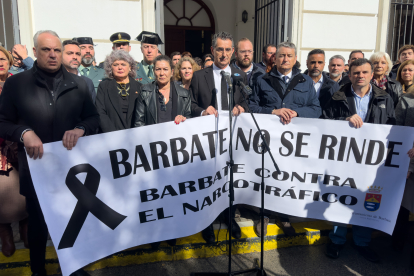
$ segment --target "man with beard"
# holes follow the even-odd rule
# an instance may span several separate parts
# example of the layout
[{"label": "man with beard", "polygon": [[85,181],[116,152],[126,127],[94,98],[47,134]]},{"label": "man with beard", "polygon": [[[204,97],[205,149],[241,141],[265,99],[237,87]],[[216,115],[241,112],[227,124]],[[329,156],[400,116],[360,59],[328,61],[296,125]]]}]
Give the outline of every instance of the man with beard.
[{"label": "man with beard", "polygon": [[262,57],[262,61],[259,63],[256,64],[263,70],[266,71],[267,66],[271,58],[276,52],[276,46],[273,44],[268,44],[263,47]]},{"label": "man with beard", "polygon": [[172,59],[173,66],[174,66],[178,63],[181,58],[181,56],[180,52],[176,51],[170,54],[171,61]]},{"label": "man with beard", "polygon": [[141,50],[143,54],[143,60],[137,67],[137,78],[136,80],[142,84],[152,83],[155,79],[154,76],[153,63],[154,59],[158,56],[158,45],[164,44],[158,34],[150,32],[144,31],[138,35],[136,39],[141,42]]},{"label": "man with beard", "polygon": [[88,87],[89,92],[94,103],[95,103],[96,93],[93,84],[92,80],[85,76],[80,75],[78,69],[81,63],[81,53],[78,41],[71,40],[67,40],[62,43],[63,49],[62,60],[62,64],[68,72],[80,76],[85,81]]},{"label": "man with beard", "polygon": [[265,71],[253,62],[253,46],[251,41],[247,38],[241,38],[236,45],[236,49],[235,53],[236,61],[231,65],[234,67],[245,72],[247,77],[247,82],[252,89],[258,77],[266,73]]},{"label": "man with beard", "polygon": [[338,83],[330,79],[323,70],[325,65],[325,52],[320,49],[314,49],[308,53],[307,62],[306,61],[308,70],[305,71],[304,74],[308,74],[312,79],[314,83],[314,87],[321,106],[323,108],[325,104],[326,104],[334,93],[340,89]]},{"label": "man with beard", "polygon": [[347,75],[345,71],[345,60],[343,56],[339,55],[333,55],[329,60],[328,71],[329,69],[329,74],[327,74],[330,79],[338,83],[341,82],[342,78],[346,76]]},{"label": "man with beard", "polygon": [[96,93],[100,83],[104,77],[104,69],[92,65],[94,58],[95,54],[93,41],[91,37],[80,37],[72,39],[78,42],[81,50],[81,64],[79,67],[79,71],[82,76],[85,76],[92,80]]}]

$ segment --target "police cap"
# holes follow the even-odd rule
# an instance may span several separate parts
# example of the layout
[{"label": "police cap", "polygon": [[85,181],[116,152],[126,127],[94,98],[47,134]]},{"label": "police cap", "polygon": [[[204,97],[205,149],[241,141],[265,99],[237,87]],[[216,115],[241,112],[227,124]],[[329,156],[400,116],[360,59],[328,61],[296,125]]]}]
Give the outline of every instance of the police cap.
[{"label": "police cap", "polygon": [[124,42],[130,43],[131,38],[129,34],[122,32],[117,32],[119,33],[114,33],[114,34],[110,36],[110,40],[113,44],[118,43],[126,43]]},{"label": "police cap", "polygon": [[72,39],[76,41],[81,45],[84,44],[89,44],[94,45],[93,42],[93,41],[91,37],[76,37]]},{"label": "police cap", "polygon": [[162,40],[161,39],[157,33],[143,31],[138,35],[139,36],[135,39],[142,42],[141,43],[153,44],[154,45],[159,45],[163,44]]}]

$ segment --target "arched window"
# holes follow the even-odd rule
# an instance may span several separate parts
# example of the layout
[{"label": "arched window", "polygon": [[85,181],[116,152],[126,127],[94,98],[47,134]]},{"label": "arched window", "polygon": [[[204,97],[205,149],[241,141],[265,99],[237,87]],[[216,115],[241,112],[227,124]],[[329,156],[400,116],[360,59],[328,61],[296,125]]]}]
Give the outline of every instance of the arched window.
[{"label": "arched window", "polygon": [[192,53],[193,57],[202,57],[205,53],[210,53],[211,39],[212,34],[215,32],[215,21],[212,13],[206,4],[201,0],[164,0],[164,15],[165,50],[167,55],[175,51],[183,52],[184,51],[188,51]]}]

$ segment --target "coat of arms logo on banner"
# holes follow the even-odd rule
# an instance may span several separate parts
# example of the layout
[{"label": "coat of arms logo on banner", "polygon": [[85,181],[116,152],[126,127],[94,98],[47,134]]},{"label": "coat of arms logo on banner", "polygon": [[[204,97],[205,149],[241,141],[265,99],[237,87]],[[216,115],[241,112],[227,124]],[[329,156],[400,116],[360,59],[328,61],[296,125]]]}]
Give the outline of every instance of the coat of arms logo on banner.
[{"label": "coat of arms logo on banner", "polygon": [[368,211],[372,212],[376,211],[380,208],[381,198],[382,200],[382,195],[380,194],[383,188],[379,186],[370,186],[368,190],[369,192],[370,193],[366,193],[366,195],[364,203],[364,208]]}]

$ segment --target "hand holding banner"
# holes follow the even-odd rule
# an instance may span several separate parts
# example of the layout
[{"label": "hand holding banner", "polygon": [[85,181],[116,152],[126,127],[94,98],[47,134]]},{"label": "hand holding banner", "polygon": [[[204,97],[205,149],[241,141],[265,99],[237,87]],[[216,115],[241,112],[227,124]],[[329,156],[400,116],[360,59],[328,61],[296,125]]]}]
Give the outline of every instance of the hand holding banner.
[{"label": "hand holding banner", "polygon": [[[45,154],[41,160],[28,159],[33,181],[42,210],[57,251],[63,274],[67,275],[83,266],[116,252],[139,245],[192,235],[206,228],[228,205],[228,129],[228,114],[220,113],[218,118],[207,116],[188,120],[178,126],[172,123],[160,124],[80,138],[75,148],[69,152],[58,142],[44,145]],[[265,208],[290,215],[365,226],[391,233],[394,227],[404,189],[409,159],[406,154],[413,144],[414,134],[410,128],[403,127],[365,124],[361,129],[350,128],[348,122],[327,120],[294,118],[289,125],[282,125],[277,116],[257,114],[256,118],[269,139],[268,143],[282,172],[279,176],[275,173],[270,158],[266,155],[265,180]],[[233,139],[235,202],[260,206],[261,156],[258,149],[260,137],[248,113],[235,118]]]}]

